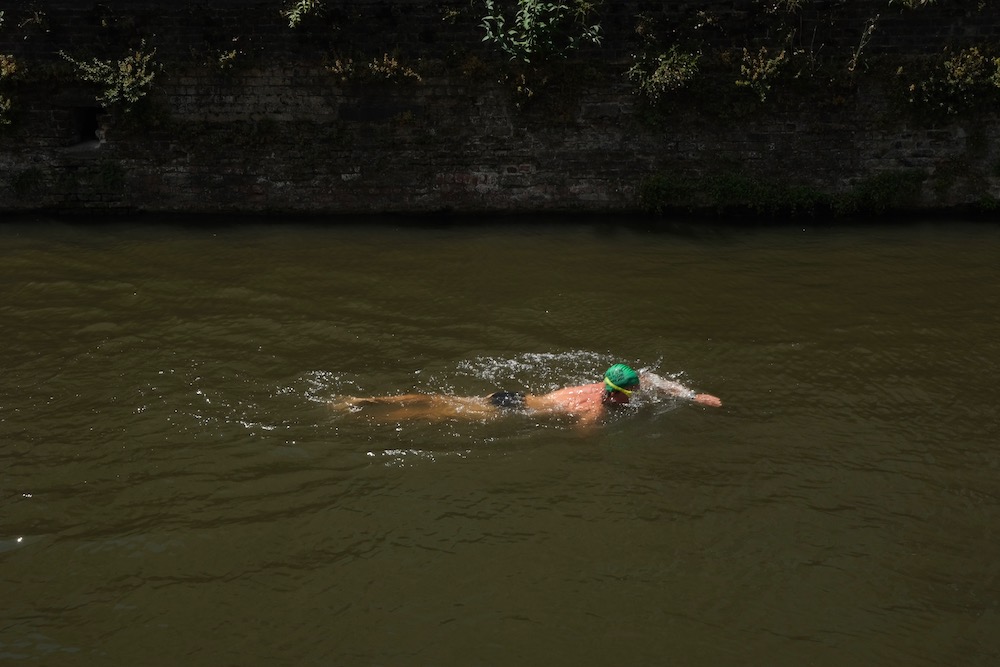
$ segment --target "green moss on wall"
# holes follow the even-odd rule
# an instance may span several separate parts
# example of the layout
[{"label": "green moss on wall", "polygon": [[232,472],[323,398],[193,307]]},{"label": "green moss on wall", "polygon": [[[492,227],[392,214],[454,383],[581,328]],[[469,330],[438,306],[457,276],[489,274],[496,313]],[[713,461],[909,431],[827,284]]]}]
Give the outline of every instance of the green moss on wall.
[{"label": "green moss on wall", "polygon": [[758,177],[742,172],[722,172],[696,176],[659,173],[644,180],[639,189],[641,205],[645,210],[660,214],[678,211],[711,212],[719,215],[736,216],[745,215],[759,218],[813,215],[830,215],[845,216],[871,212],[876,213],[919,208],[925,176],[920,171],[902,170],[874,174],[858,181],[846,192],[830,194],[811,186]]}]

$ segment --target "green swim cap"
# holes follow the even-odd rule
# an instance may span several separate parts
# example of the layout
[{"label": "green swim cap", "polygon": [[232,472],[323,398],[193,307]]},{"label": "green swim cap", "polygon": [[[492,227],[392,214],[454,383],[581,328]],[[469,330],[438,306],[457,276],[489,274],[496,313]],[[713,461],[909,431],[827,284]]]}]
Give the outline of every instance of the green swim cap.
[{"label": "green swim cap", "polygon": [[611,366],[606,372],[604,376],[604,382],[606,391],[611,392],[616,391],[621,389],[632,390],[638,389],[640,383],[638,373],[627,365],[619,363]]}]

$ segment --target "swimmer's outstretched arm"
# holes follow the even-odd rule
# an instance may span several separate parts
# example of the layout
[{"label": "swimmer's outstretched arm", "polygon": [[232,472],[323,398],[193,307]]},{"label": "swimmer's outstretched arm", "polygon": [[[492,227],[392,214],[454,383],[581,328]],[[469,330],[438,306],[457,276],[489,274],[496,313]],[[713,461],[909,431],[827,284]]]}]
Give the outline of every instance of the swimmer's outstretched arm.
[{"label": "swimmer's outstretched arm", "polygon": [[713,407],[719,407],[723,404],[718,397],[709,394],[699,393],[677,382],[669,380],[650,372],[640,373],[640,385],[644,388],[651,388],[667,395],[688,399],[700,404]]}]

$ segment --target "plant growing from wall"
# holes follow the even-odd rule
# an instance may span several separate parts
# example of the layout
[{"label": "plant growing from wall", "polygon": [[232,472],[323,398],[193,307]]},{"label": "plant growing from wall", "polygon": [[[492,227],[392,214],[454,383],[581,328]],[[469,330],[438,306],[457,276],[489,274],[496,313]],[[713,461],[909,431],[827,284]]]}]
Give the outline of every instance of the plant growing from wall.
[{"label": "plant growing from wall", "polygon": [[987,213],[993,215],[1000,211],[1000,200],[992,196],[987,194],[980,199],[976,208],[982,213]]},{"label": "plant growing from wall", "polygon": [[142,98],[148,93],[156,74],[162,68],[153,60],[156,50],[147,51],[144,39],[139,48],[117,61],[93,59],[89,61],[79,61],[61,50],[59,54],[76,68],[77,76],[82,80],[99,85],[102,89],[95,99],[106,107],[121,104],[127,112]]},{"label": "plant growing from wall", "polygon": [[781,12],[793,13],[799,10],[808,0],[762,0],[761,4],[763,4],[766,12],[774,14]]},{"label": "plant growing from wall", "polygon": [[2,94],[2,87],[10,80],[16,76],[19,70],[19,66],[13,55],[4,54],[0,54],[0,125],[11,125],[11,120],[10,116],[12,107],[12,100],[8,97]]},{"label": "plant growing from wall", "polygon": [[[0,94],[0,125],[9,125],[11,121],[9,116],[12,104],[10,99]],[[0,10],[0,27],[2,27],[4,23],[4,11]],[[0,69],[0,82],[6,77],[3,74],[3,69]],[[3,55],[0,58],[13,60],[13,56]]]},{"label": "plant growing from wall", "polygon": [[600,44],[602,39],[600,23],[589,24],[596,7],[586,0],[569,0],[565,2],[550,2],[539,0],[517,0],[518,8],[511,20],[495,0],[481,0],[485,13],[480,24],[485,33],[483,41],[493,43],[514,60],[530,63],[534,59],[563,58],[584,43]]},{"label": "plant growing from wall", "polygon": [[19,72],[19,66],[14,56],[9,54],[0,54],[0,80],[12,79]]},{"label": "plant growing from wall", "polygon": [[970,47],[947,57],[925,78],[909,85],[909,102],[951,116],[981,106],[991,106],[1000,92],[1000,58],[987,57],[978,47]]},{"label": "plant growing from wall", "polygon": [[231,69],[238,55],[238,51],[234,49],[226,51],[222,50],[219,51],[216,60],[218,67],[223,70]]},{"label": "plant growing from wall", "polygon": [[926,178],[923,172],[916,170],[885,171],[862,178],[845,192],[831,195],[808,185],[801,185],[744,172],[723,170],[694,175],[680,173],[660,172],[647,177],[638,188],[640,202],[645,210],[659,214],[674,210],[705,211],[712,210],[721,215],[739,214],[765,218],[786,216],[827,215],[848,216],[869,213],[885,213],[918,207]]},{"label": "plant growing from wall", "polygon": [[27,17],[19,24],[20,29],[31,25],[42,27],[46,24],[46,13],[36,9],[31,9],[28,13]]},{"label": "plant growing from wall", "polygon": [[739,171],[724,170],[695,176],[663,172],[652,175],[641,183],[638,190],[641,204],[647,211],[660,214],[673,210],[703,211],[712,210],[721,215],[749,215],[753,217],[794,217],[827,213],[832,209],[830,196],[810,186],[790,184],[782,180],[769,179]]},{"label": "plant growing from wall", "polygon": [[30,167],[13,174],[10,180],[11,187],[16,198],[21,200],[30,198],[40,193],[43,187],[44,179],[44,174],[38,167]]},{"label": "plant growing from wall", "polygon": [[634,57],[635,61],[626,76],[637,85],[638,89],[651,103],[656,104],[666,94],[682,89],[691,83],[697,75],[700,54],[683,52],[675,44],[667,52],[652,56],[643,55]]},{"label": "plant growing from wall", "polygon": [[[243,55],[242,51],[235,48],[230,49],[220,49],[217,53],[215,60],[215,62],[219,69],[224,70],[232,69],[238,57]],[[233,38],[232,43],[238,42],[238,38]]]},{"label": "plant growing from wall", "polygon": [[0,126],[8,125],[12,122],[10,118],[12,103],[11,99],[0,95]]},{"label": "plant growing from wall", "polygon": [[121,191],[125,189],[126,177],[126,169],[118,162],[105,161],[97,165],[94,175],[94,182],[102,188],[111,191]]},{"label": "plant growing from wall", "polygon": [[321,0],[297,0],[280,13],[287,19],[289,28],[296,28],[305,16],[320,9],[321,5]]},{"label": "plant growing from wall", "polygon": [[877,27],[880,15],[876,15],[868,20],[862,34],[858,45],[853,51],[852,56],[848,64],[848,71],[852,78],[860,66],[862,53],[870,42]]},{"label": "plant growing from wall", "polygon": [[417,82],[423,81],[418,73],[412,69],[401,65],[396,58],[386,53],[380,59],[376,58],[368,63],[368,68],[370,73],[374,78],[395,81],[410,79]]},{"label": "plant growing from wall", "polygon": [[772,56],[767,47],[762,46],[755,54],[746,48],[743,49],[743,57],[741,67],[741,78],[735,82],[738,87],[748,87],[759,96],[761,102],[765,101],[767,96],[770,92],[774,78],[781,68],[788,63],[786,50],[782,49],[777,54]]},{"label": "plant growing from wall", "polygon": [[890,5],[898,4],[908,9],[915,9],[929,6],[934,4],[937,0],[889,0]]},{"label": "plant growing from wall", "polygon": [[916,170],[883,171],[865,178],[854,185],[851,190],[839,197],[835,203],[835,212],[841,215],[852,215],[860,213],[883,213],[915,207],[920,199],[925,176],[922,172]]},{"label": "plant growing from wall", "polygon": [[343,83],[355,80],[370,80],[399,82],[408,81],[421,82],[422,78],[416,71],[403,65],[393,56],[386,53],[380,58],[374,58],[366,64],[355,63],[352,58],[338,58],[326,69],[340,78]]},{"label": "plant growing from wall", "polygon": [[11,112],[14,106],[13,101],[3,93],[9,81],[13,80],[21,71],[20,66],[13,55],[0,53],[0,125],[11,125]]}]

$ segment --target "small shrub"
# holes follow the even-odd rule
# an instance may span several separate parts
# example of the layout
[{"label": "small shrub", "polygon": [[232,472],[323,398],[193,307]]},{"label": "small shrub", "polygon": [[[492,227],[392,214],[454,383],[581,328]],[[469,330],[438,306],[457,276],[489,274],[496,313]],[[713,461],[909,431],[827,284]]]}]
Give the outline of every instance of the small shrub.
[{"label": "small shrub", "polygon": [[[0,84],[7,80],[14,78],[19,72],[19,66],[13,55],[4,54],[0,54]],[[0,126],[9,125],[12,123],[11,119],[12,101],[10,98],[0,94]]]},{"label": "small shrub", "polygon": [[127,112],[136,103],[147,94],[160,67],[153,60],[156,50],[145,52],[146,45],[143,39],[140,47],[116,62],[99,60],[95,58],[90,61],[78,61],[62,51],[58,53],[76,68],[77,74],[82,80],[102,86],[103,90],[95,97],[104,107],[121,103]]},{"label": "small shrub", "polygon": [[778,217],[812,215],[823,209],[828,209],[829,199],[826,195],[810,187],[761,178],[743,172],[718,174],[709,179],[706,184],[708,192],[718,213],[749,214],[760,217]]},{"label": "small shrub", "polygon": [[17,61],[13,55],[5,54],[0,54],[0,80],[12,78],[17,75],[19,68]]},{"label": "small shrub", "polygon": [[485,80],[489,77],[490,72],[486,64],[480,58],[473,54],[466,57],[459,66],[461,73],[468,78],[481,81]]},{"label": "small shrub", "polygon": [[116,162],[105,161],[98,166],[96,174],[98,183],[105,188],[112,191],[124,191],[126,182],[126,170],[120,163]]},{"label": "small shrub", "polygon": [[652,175],[642,181],[639,186],[638,191],[640,206],[646,211],[657,214],[663,214],[671,210],[693,210],[696,206],[696,197],[698,190],[698,183],[692,178],[661,172]]},{"label": "small shrub", "polygon": [[13,175],[11,179],[11,187],[16,198],[19,199],[27,199],[40,193],[42,189],[44,173],[38,168],[31,167],[18,172]]},{"label": "small shrub", "polygon": [[765,101],[771,89],[773,79],[780,69],[788,62],[786,51],[783,49],[772,57],[766,47],[762,47],[754,54],[747,49],[743,48],[743,60],[741,66],[741,72],[742,78],[736,81],[737,86],[749,88],[759,96],[761,102]]},{"label": "small shrub", "polygon": [[820,214],[853,215],[864,213],[880,214],[915,207],[919,202],[926,176],[920,171],[905,170],[880,173],[859,181],[849,192],[835,197],[809,186],[764,178],[741,171],[720,171],[697,176],[676,175],[663,172],[652,175],[641,183],[638,190],[640,204],[645,210],[659,214],[671,211],[698,211],[763,219]]},{"label": "small shrub", "polygon": [[651,57],[640,57],[627,72],[628,78],[635,82],[640,92],[651,102],[655,104],[667,93],[681,89],[688,85],[697,76],[700,54],[682,53],[675,44],[667,53]]},{"label": "small shrub", "polygon": [[993,64],[993,72],[987,81],[992,88],[1000,90],[1000,58],[994,58],[992,62]]},{"label": "small shrub", "polygon": [[976,208],[982,213],[994,214],[1000,211],[1000,199],[998,199],[989,195],[986,195],[980,199]]},{"label": "small shrub", "polygon": [[374,78],[388,80],[400,80],[411,79],[418,82],[423,81],[419,74],[410,68],[400,64],[396,58],[384,53],[380,61],[377,57],[368,63],[368,67],[371,74]]},{"label": "small shrub", "polygon": [[572,0],[572,6],[563,2],[548,2],[540,0],[518,0],[518,9],[512,21],[498,8],[495,0],[481,0],[486,13],[480,24],[485,33],[483,41],[494,43],[513,60],[519,60],[527,63],[537,58],[564,57],[585,42],[599,45],[602,40],[600,24],[587,25],[595,6],[586,0]]},{"label": "small shrub", "polygon": [[988,105],[1000,90],[1000,58],[988,58],[975,46],[946,57],[924,80],[909,85],[909,102],[948,115],[954,115],[979,106]]},{"label": "small shrub", "polygon": [[847,193],[839,198],[835,207],[836,211],[844,216],[860,213],[880,213],[912,207],[919,201],[925,177],[922,172],[910,170],[881,172],[859,182]]},{"label": "small shrub", "polygon": [[219,51],[216,61],[219,68],[223,70],[232,69],[237,57],[241,52],[235,49],[232,49],[227,51],[223,50]]},{"label": "small shrub", "polygon": [[726,171],[691,177],[660,173],[645,179],[639,188],[639,198],[643,209],[660,214],[671,210],[712,211],[720,215],[740,215],[763,218],[813,215],[830,211],[832,198],[812,187],[765,179],[744,173]]},{"label": "small shrub", "polygon": [[328,71],[338,76],[343,83],[355,80],[370,80],[399,82],[408,80],[422,83],[422,77],[414,70],[399,63],[396,58],[386,53],[380,58],[375,58],[366,64],[359,64],[350,58],[337,58],[333,64],[326,67]]}]

